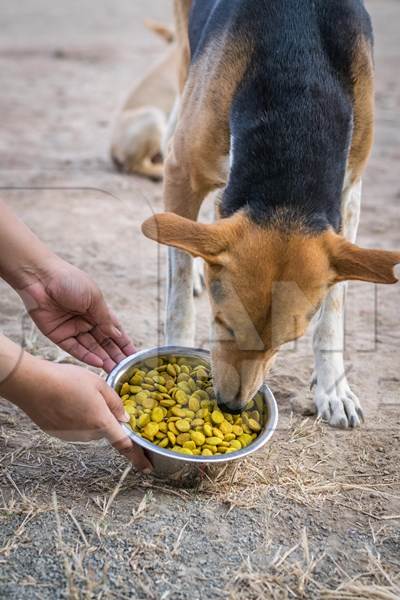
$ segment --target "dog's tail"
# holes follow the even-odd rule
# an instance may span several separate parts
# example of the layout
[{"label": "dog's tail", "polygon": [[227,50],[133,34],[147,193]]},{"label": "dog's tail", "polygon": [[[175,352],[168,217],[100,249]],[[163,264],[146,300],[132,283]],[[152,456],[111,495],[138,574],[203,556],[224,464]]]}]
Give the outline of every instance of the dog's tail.
[{"label": "dog's tail", "polygon": [[154,33],[163,39],[168,44],[172,44],[175,40],[175,33],[173,29],[162,23],[148,19],[144,23],[147,28]]}]

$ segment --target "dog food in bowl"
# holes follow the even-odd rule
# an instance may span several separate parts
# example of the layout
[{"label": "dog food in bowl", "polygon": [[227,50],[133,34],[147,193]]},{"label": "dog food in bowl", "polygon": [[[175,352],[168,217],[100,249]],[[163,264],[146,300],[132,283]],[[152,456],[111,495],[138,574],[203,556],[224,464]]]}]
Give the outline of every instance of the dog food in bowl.
[{"label": "dog food in bowl", "polygon": [[121,385],[119,392],[125,409],[130,416],[130,427],[134,432],[161,448],[188,455],[199,456],[210,456],[226,454],[240,450],[253,442],[259,435],[267,418],[264,401],[261,395],[257,394],[240,415],[233,415],[221,411],[217,406],[209,366],[195,358],[167,356],[148,359],[137,365],[130,374],[130,378]]}]

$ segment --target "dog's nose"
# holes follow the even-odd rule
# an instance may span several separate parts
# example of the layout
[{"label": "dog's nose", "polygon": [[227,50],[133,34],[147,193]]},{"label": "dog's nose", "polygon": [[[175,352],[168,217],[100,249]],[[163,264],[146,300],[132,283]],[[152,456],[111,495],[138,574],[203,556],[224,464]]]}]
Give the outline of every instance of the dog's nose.
[{"label": "dog's nose", "polygon": [[221,397],[218,393],[216,397],[218,406],[219,407],[221,411],[226,412],[230,414],[235,415],[241,414],[244,409],[244,405],[243,407],[237,400],[237,396],[232,402],[227,403]]}]

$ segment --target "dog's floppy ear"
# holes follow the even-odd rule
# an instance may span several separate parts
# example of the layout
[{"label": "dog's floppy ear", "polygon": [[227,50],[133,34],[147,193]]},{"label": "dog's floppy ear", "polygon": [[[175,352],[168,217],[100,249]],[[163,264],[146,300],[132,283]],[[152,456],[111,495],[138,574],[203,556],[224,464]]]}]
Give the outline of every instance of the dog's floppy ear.
[{"label": "dog's floppy ear", "polygon": [[203,224],[177,215],[173,213],[161,213],[153,216],[146,220],[142,225],[142,231],[146,237],[163,244],[175,247],[185,251],[196,257],[200,257],[210,263],[218,263],[218,256],[227,246],[227,241],[220,227],[216,224]]},{"label": "dog's floppy ear", "polygon": [[331,265],[335,273],[335,282],[340,282],[350,280],[356,280],[374,283],[391,284],[395,283],[400,280],[400,252],[387,251],[383,250],[362,248],[345,240],[342,236],[332,234],[330,242]]}]

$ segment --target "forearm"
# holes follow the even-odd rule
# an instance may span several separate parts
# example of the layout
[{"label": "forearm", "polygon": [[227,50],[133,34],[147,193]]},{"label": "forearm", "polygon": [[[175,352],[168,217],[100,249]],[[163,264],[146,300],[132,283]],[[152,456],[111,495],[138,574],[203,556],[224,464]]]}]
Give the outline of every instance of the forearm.
[{"label": "forearm", "polygon": [[22,289],[41,278],[42,273],[45,273],[48,264],[58,259],[17,216],[12,211],[1,199],[0,202],[0,277],[7,281],[16,290]]},{"label": "forearm", "polygon": [[4,336],[0,334],[0,395],[18,405],[20,404],[20,400],[24,398],[34,383],[34,374],[36,370],[35,362],[43,362],[27,353],[19,346]]}]

